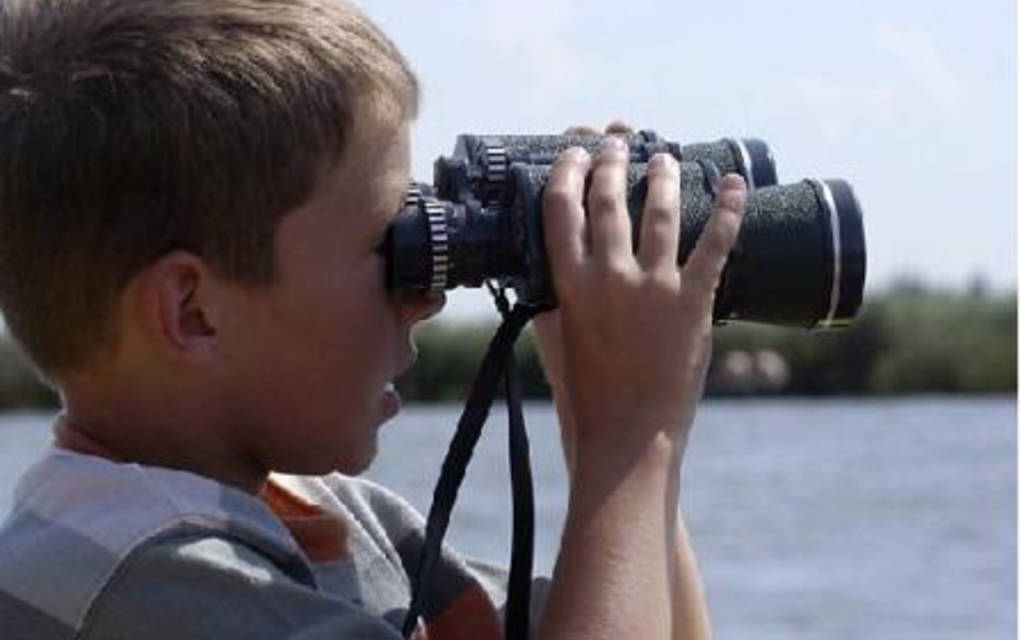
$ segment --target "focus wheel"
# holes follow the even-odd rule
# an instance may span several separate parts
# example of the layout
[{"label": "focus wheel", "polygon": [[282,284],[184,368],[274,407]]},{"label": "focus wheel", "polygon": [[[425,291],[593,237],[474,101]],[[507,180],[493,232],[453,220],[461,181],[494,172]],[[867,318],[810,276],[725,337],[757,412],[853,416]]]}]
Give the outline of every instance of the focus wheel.
[{"label": "focus wheel", "polygon": [[442,203],[433,198],[427,198],[423,200],[428,221],[432,260],[432,275],[430,289],[431,293],[440,293],[446,291],[449,280],[450,263],[449,252],[449,236],[446,219],[446,211]]}]

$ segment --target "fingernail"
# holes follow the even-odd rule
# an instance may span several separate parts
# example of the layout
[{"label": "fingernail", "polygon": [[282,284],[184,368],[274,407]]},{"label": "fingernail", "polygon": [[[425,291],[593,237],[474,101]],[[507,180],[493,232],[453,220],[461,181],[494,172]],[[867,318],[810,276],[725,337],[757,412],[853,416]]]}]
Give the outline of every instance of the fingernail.
[{"label": "fingernail", "polygon": [[627,144],[622,137],[615,135],[608,135],[603,140],[602,145],[602,149],[608,151],[622,151],[628,148]]}]

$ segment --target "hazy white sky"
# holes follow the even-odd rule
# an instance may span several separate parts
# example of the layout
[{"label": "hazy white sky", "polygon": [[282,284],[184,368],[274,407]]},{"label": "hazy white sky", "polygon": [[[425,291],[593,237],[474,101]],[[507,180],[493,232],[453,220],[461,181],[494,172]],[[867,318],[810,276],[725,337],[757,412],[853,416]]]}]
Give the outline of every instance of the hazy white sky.
[{"label": "hazy white sky", "polygon": [[[1013,0],[929,1],[733,0],[725,3],[639,0],[362,0],[358,3],[395,41],[415,67],[424,88],[424,105],[414,133],[415,178],[430,181],[433,158],[450,152],[458,133],[556,133],[571,124],[603,125],[617,116],[685,143],[736,135],[762,137],[772,146],[783,183],[810,177],[843,177],[853,184],[864,209],[869,256],[868,289],[876,289],[907,273],[938,285],[962,287],[977,273],[997,288],[1016,287],[1016,8]],[[451,315],[462,317],[489,312],[482,296],[452,296]]]}]

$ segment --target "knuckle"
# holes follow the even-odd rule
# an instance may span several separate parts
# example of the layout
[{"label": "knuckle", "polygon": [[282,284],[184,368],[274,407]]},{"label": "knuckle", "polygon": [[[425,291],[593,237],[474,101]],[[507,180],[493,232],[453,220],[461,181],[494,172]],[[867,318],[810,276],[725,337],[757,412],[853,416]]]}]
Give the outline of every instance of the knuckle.
[{"label": "knuckle", "polygon": [[618,169],[626,166],[629,161],[629,152],[620,142],[620,145],[613,145],[603,146],[599,152],[597,158],[597,162],[600,168]]},{"label": "knuckle", "polygon": [[605,213],[613,210],[620,202],[620,198],[615,194],[610,191],[603,189],[593,191],[590,195],[588,202],[589,210],[594,213]]},{"label": "knuckle", "polygon": [[729,251],[733,244],[735,243],[740,231],[741,225],[741,219],[734,216],[724,216],[718,222],[714,231],[720,236],[721,241],[725,242],[727,251]]},{"label": "knuckle", "polygon": [[679,218],[679,207],[664,203],[652,204],[646,208],[645,213],[647,220],[646,224],[652,226],[672,224],[675,220]]},{"label": "knuckle", "polygon": [[606,286],[611,290],[618,290],[632,287],[634,283],[634,274],[627,260],[615,258],[607,258],[599,267],[600,275]]},{"label": "knuckle", "polygon": [[571,172],[575,172],[584,171],[590,162],[590,154],[582,147],[571,147],[562,152],[555,160],[551,177],[564,177]]},{"label": "knuckle", "polygon": [[671,294],[679,293],[680,287],[680,280],[678,271],[674,268],[657,268],[648,273],[646,282],[649,289],[654,292],[665,292]]},{"label": "knuckle", "polygon": [[675,218],[667,214],[647,216],[642,224],[642,242],[647,243],[651,243],[646,251],[650,250],[654,247],[656,254],[660,251],[671,244],[670,240],[676,240],[675,236],[679,236],[679,229]]},{"label": "knuckle", "polygon": [[704,243],[705,250],[712,256],[718,257],[727,255],[733,243],[732,236],[725,228],[719,225],[714,225],[706,230],[699,242]]},{"label": "knuckle", "polygon": [[677,234],[675,225],[665,218],[647,219],[643,224],[641,243],[637,250],[648,260],[666,258],[665,252],[668,247],[675,245],[673,236]]},{"label": "knuckle", "polygon": [[706,309],[711,309],[714,304],[715,292],[717,278],[696,276],[692,274],[684,280],[680,295],[683,299],[682,309],[692,316],[700,315]]},{"label": "knuckle", "polygon": [[732,190],[724,190],[719,192],[718,199],[718,203],[720,207],[732,212],[739,213],[743,212],[745,204],[745,197],[743,192]]},{"label": "knuckle", "polygon": [[558,211],[568,210],[575,205],[575,196],[565,185],[557,184],[546,188],[543,197],[543,205],[547,210]]},{"label": "knuckle", "polygon": [[736,186],[729,185],[725,182],[721,183],[717,198],[718,206],[738,214],[743,212],[746,202],[746,190],[743,185],[743,179],[735,174],[728,174],[727,179],[733,177],[738,182]]},{"label": "knuckle", "polygon": [[711,224],[706,227],[697,241],[695,252],[699,254],[696,264],[700,264],[699,268],[715,267],[715,265],[724,263],[734,243],[734,237],[723,225]]}]

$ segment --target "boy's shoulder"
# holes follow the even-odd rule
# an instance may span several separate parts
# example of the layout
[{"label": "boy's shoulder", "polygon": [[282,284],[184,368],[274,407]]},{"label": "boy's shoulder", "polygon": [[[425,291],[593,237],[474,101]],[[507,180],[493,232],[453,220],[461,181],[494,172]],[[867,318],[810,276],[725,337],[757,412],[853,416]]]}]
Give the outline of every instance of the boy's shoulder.
[{"label": "boy's shoulder", "polygon": [[[321,478],[273,474],[258,498],[189,472],[122,463],[54,448],[25,474],[15,490],[15,506],[0,531],[0,616],[5,622],[5,638],[145,637],[150,638],[290,636],[321,624],[330,634],[396,639],[410,595],[410,581],[423,540],[422,517],[396,494],[370,482],[336,474]],[[478,622],[494,630],[498,614],[492,605],[505,598],[505,573],[465,561],[452,552],[443,554],[431,614],[452,613],[459,622]]]},{"label": "boy's shoulder", "polygon": [[[133,464],[123,464],[54,447],[27,472],[16,487],[14,507],[0,531],[0,610],[7,632],[23,626],[27,637],[75,637],[106,611],[115,611],[122,624],[137,616],[141,625],[153,614],[153,603],[166,602],[157,589],[188,587],[188,608],[237,607],[240,599],[273,593],[279,604],[287,599],[280,592],[307,597],[304,606],[292,605],[310,615],[309,604],[321,600],[323,578],[333,581],[337,596],[343,596],[343,571],[322,573],[310,556],[330,549],[305,548],[304,544],[323,539],[324,523],[334,522],[333,530],[348,529],[360,561],[379,569],[398,557],[389,540],[388,520],[408,517],[388,493],[367,482],[341,478],[328,480],[274,476],[275,500],[252,496],[191,473]],[[393,576],[403,576],[402,567],[390,567]],[[328,512],[317,502],[333,502]],[[380,520],[370,515],[377,509],[382,515]]]},{"label": "boy's shoulder", "polygon": [[304,563],[288,532],[259,501],[195,474],[132,464],[120,464],[96,457],[53,448],[22,477],[14,492],[14,506],[0,533],[0,604],[9,616],[19,612],[76,630],[81,629],[93,603],[125,563],[156,544],[189,536],[231,540],[258,550],[258,555],[299,580]]}]

